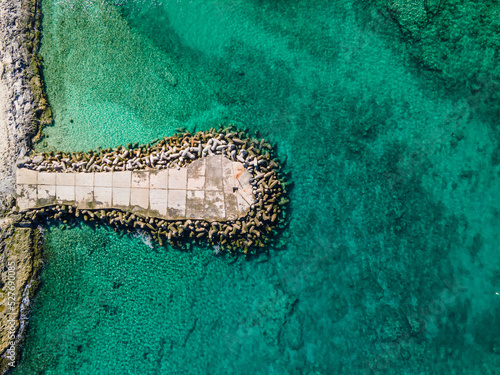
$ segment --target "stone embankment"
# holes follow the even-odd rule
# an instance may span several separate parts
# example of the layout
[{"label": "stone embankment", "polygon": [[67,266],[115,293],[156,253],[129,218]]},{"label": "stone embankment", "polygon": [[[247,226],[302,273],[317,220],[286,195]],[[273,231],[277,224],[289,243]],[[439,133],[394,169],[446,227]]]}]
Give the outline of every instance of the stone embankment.
[{"label": "stone embankment", "polygon": [[[102,174],[116,175],[121,179],[125,172],[154,171],[169,170],[168,175],[179,175],[176,171],[204,159],[217,161],[217,155],[241,168],[249,177],[240,181],[243,171],[237,173],[229,172],[228,177],[235,177],[229,184],[220,183],[227,200],[233,199],[237,204],[237,197],[231,199],[231,194],[244,193],[247,205],[236,217],[228,217],[221,208],[218,216],[211,218],[204,216],[208,210],[217,209],[217,201],[203,207],[203,211],[194,211],[195,215],[193,220],[187,214],[184,191],[182,215],[177,212],[173,218],[167,210],[163,216],[151,213],[151,206],[156,203],[150,200],[148,212],[137,211],[129,205],[133,198],[129,193],[127,203],[121,209],[96,207],[95,192],[98,186],[93,187],[94,198],[86,208],[74,200],[76,196],[76,187],[72,184],[70,201],[58,200],[56,192],[50,204],[44,199],[43,203],[36,192],[41,190],[34,173],[32,182],[20,180],[18,202],[25,219],[35,223],[39,220],[56,219],[68,221],[73,217],[81,217],[85,221],[103,221],[114,227],[131,231],[137,228],[148,230],[162,245],[165,241],[173,245],[183,247],[190,241],[212,244],[218,251],[225,250],[253,253],[264,247],[282,225],[285,218],[286,187],[278,160],[273,157],[273,147],[263,140],[252,139],[230,126],[192,134],[188,132],[164,138],[153,145],[130,145],[97,151],[71,153],[55,152],[31,155],[31,159],[19,165],[19,170],[28,169],[46,175],[53,173],[57,176],[76,173],[84,180],[83,174],[102,180]],[[193,189],[193,195],[205,190],[205,176],[202,184]],[[26,209],[34,206],[45,204],[44,208]]]},{"label": "stone embankment", "polygon": [[[41,128],[52,121],[50,109],[47,102],[41,74],[41,62],[38,56],[40,40],[41,14],[39,10],[39,0],[0,0],[0,287],[0,374],[4,374],[9,368],[6,350],[14,343],[16,364],[20,355],[21,343],[26,326],[22,318],[27,315],[29,308],[29,296],[35,291],[36,277],[39,268],[38,229],[22,228],[16,227],[20,215],[5,216],[15,203],[16,187],[15,175],[17,163],[22,160],[31,147],[33,137],[39,137]],[[13,311],[9,311],[13,324],[7,322],[7,309],[13,306]],[[12,285],[13,274],[16,279]],[[13,340],[11,327],[14,329]]]},{"label": "stone embankment", "polygon": [[41,17],[37,0],[0,0],[0,148],[0,215],[4,215],[11,206],[15,195],[15,168],[17,163],[31,149],[32,138],[40,134],[41,128],[52,121],[51,113],[47,102],[41,74],[41,63],[37,53],[39,48],[40,40],[40,29]]},{"label": "stone embankment", "polygon": [[0,332],[0,374],[5,374],[15,364],[19,361],[30,308],[30,301],[36,290],[38,282],[38,275],[43,265],[41,254],[41,228],[21,228],[14,225],[19,218],[12,217],[0,219],[0,266],[2,270],[0,281],[2,287],[0,291]]}]

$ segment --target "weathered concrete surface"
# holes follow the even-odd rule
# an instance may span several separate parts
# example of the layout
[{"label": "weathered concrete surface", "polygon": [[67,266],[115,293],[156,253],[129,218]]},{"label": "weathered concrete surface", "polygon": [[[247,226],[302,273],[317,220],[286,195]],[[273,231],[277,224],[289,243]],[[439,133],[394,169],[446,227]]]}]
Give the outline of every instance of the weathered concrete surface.
[{"label": "weathered concrete surface", "polygon": [[204,219],[210,221],[232,220],[245,215],[253,202],[254,198],[250,181],[251,175],[240,162],[234,162],[220,155],[214,155],[196,160],[185,168],[175,169],[130,171],[91,173],[58,173],[40,172],[21,168],[17,170],[17,206],[22,211],[57,204],[68,204],[87,209],[114,208],[167,219]]}]

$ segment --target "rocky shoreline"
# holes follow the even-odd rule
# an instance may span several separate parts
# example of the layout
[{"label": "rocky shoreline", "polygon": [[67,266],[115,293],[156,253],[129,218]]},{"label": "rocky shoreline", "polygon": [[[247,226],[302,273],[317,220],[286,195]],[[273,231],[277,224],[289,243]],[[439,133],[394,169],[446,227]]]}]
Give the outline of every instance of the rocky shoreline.
[{"label": "rocky shoreline", "polygon": [[0,343],[0,374],[3,375],[19,361],[28,321],[28,316],[31,308],[30,301],[36,291],[39,280],[39,273],[43,266],[41,253],[42,237],[43,232],[40,227],[34,229],[17,227],[13,224],[18,218],[2,219],[2,231],[0,235],[0,263],[2,267],[2,288],[0,295],[2,302],[0,306],[0,324],[1,328]]},{"label": "rocky shoreline", "polygon": [[36,289],[38,272],[42,264],[40,246],[41,231],[37,228],[22,228],[18,226],[20,215],[7,216],[14,205],[16,189],[15,180],[16,165],[30,150],[33,144],[40,136],[43,126],[52,123],[52,116],[46,97],[41,70],[41,61],[38,55],[41,33],[41,23],[40,0],[0,0],[0,184],[0,301],[0,374],[6,373],[10,367],[11,360],[7,358],[9,349],[14,349],[14,364],[19,360],[21,346],[26,328],[26,318],[29,311],[29,301]]},{"label": "rocky shoreline", "polygon": [[52,123],[52,116],[47,100],[41,70],[41,60],[38,54],[41,35],[41,17],[39,0],[0,0],[0,148],[0,215],[3,216],[12,207],[15,196],[15,168],[17,164],[29,151],[40,136],[43,126]]}]

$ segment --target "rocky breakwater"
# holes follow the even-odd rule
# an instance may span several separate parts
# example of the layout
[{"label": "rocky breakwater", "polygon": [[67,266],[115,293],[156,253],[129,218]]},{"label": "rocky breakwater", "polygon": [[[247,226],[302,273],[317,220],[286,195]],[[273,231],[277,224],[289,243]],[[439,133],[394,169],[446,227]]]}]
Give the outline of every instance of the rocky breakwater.
[{"label": "rocky breakwater", "polygon": [[239,161],[251,175],[250,182],[253,192],[253,199],[246,214],[233,220],[192,220],[188,218],[181,220],[168,220],[161,218],[141,215],[130,211],[114,209],[82,209],[70,204],[57,204],[21,212],[23,218],[35,224],[50,219],[57,219],[69,224],[75,218],[94,223],[104,222],[118,229],[133,231],[138,229],[147,231],[161,244],[167,243],[182,248],[189,248],[192,243],[212,244],[218,253],[224,251],[248,254],[256,253],[272,240],[285,223],[285,208],[288,202],[286,195],[286,187],[279,160],[275,158],[273,147],[263,139],[250,138],[243,132],[230,126],[193,134],[186,132],[162,139],[151,145],[130,144],[126,146],[96,151],[69,153],[59,152],[32,154],[30,159],[20,164],[19,167],[44,172],[70,173],[75,172],[109,172],[177,168],[183,168],[197,159],[215,155],[221,155],[232,161]]}]

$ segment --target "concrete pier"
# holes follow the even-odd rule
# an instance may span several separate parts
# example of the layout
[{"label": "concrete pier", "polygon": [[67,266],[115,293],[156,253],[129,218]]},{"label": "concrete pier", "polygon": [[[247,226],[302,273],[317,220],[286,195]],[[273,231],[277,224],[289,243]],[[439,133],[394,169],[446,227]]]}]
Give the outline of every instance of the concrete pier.
[{"label": "concrete pier", "polygon": [[45,207],[60,204],[72,205],[84,209],[117,209],[169,220],[200,219],[211,221],[233,220],[246,215],[255,199],[250,182],[252,176],[240,162],[232,161],[221,155],[214,155],[200,158],[183,168],[158,170],[151,169],[132,171],[83,173],[40,172],[24,168],[17,168],[17,204],[20,211]]}]

